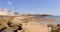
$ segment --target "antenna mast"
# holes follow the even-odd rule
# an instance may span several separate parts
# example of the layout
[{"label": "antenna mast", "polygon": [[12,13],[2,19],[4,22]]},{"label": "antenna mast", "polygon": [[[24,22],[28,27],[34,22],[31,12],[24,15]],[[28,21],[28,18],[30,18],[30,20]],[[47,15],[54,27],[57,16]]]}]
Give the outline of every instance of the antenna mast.
[{"label": "antenna mast", "polygon": [[17,11],[17,8],[15,6],[15,11]]}]

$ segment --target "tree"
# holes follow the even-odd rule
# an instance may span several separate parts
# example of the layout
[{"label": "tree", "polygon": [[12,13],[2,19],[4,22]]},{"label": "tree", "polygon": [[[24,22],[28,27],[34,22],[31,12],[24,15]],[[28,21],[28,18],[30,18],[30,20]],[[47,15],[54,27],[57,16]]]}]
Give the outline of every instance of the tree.
[{"label": "tree", "polygon": [[15,16],[16,15],[20,14],[18,12],[14,12]]}]

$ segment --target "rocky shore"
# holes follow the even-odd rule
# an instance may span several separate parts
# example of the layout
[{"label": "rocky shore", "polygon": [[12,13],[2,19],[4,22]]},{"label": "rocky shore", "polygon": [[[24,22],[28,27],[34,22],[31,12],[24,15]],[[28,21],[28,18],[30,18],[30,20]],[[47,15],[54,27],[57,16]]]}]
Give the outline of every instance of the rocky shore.
[{"label": "rocky shore", "polygon": [[[47,26],[48,24],[47,25],[43,23],[44,24],[40,24],[40,22],[44,22],[47,21],[47,22],[55,20],[56,19],[50,18],[39,18],[35,16],[31,16],[30,15],[26,16],[0,16],[0,32],[51,32],[51,28],[52,29],[49,25],[49,27]],[[52,27],[53,27],[53,26],[52,25]]]}]

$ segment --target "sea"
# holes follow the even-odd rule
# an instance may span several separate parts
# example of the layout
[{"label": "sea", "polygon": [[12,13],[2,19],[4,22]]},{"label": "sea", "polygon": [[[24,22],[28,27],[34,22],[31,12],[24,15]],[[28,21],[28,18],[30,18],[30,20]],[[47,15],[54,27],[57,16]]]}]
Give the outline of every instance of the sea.
[{"label": "sea", "polygon": [[44,21],[39,23],[48,24],[60,24],[60,16],[44,16],[41,18],[48,18],[46,19],[51,18],[55,19],[52,21]]}]

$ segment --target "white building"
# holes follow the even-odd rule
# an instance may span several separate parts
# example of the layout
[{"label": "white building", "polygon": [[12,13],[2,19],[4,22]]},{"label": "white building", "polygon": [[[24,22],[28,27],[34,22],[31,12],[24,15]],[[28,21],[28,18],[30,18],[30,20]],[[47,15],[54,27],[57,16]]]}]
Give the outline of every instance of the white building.
[{"label": "white building", "polygon": [[0,15],[14,15],[14,13],[13,13],[7,9],[5,8],[1,8],[0,11]]}]

